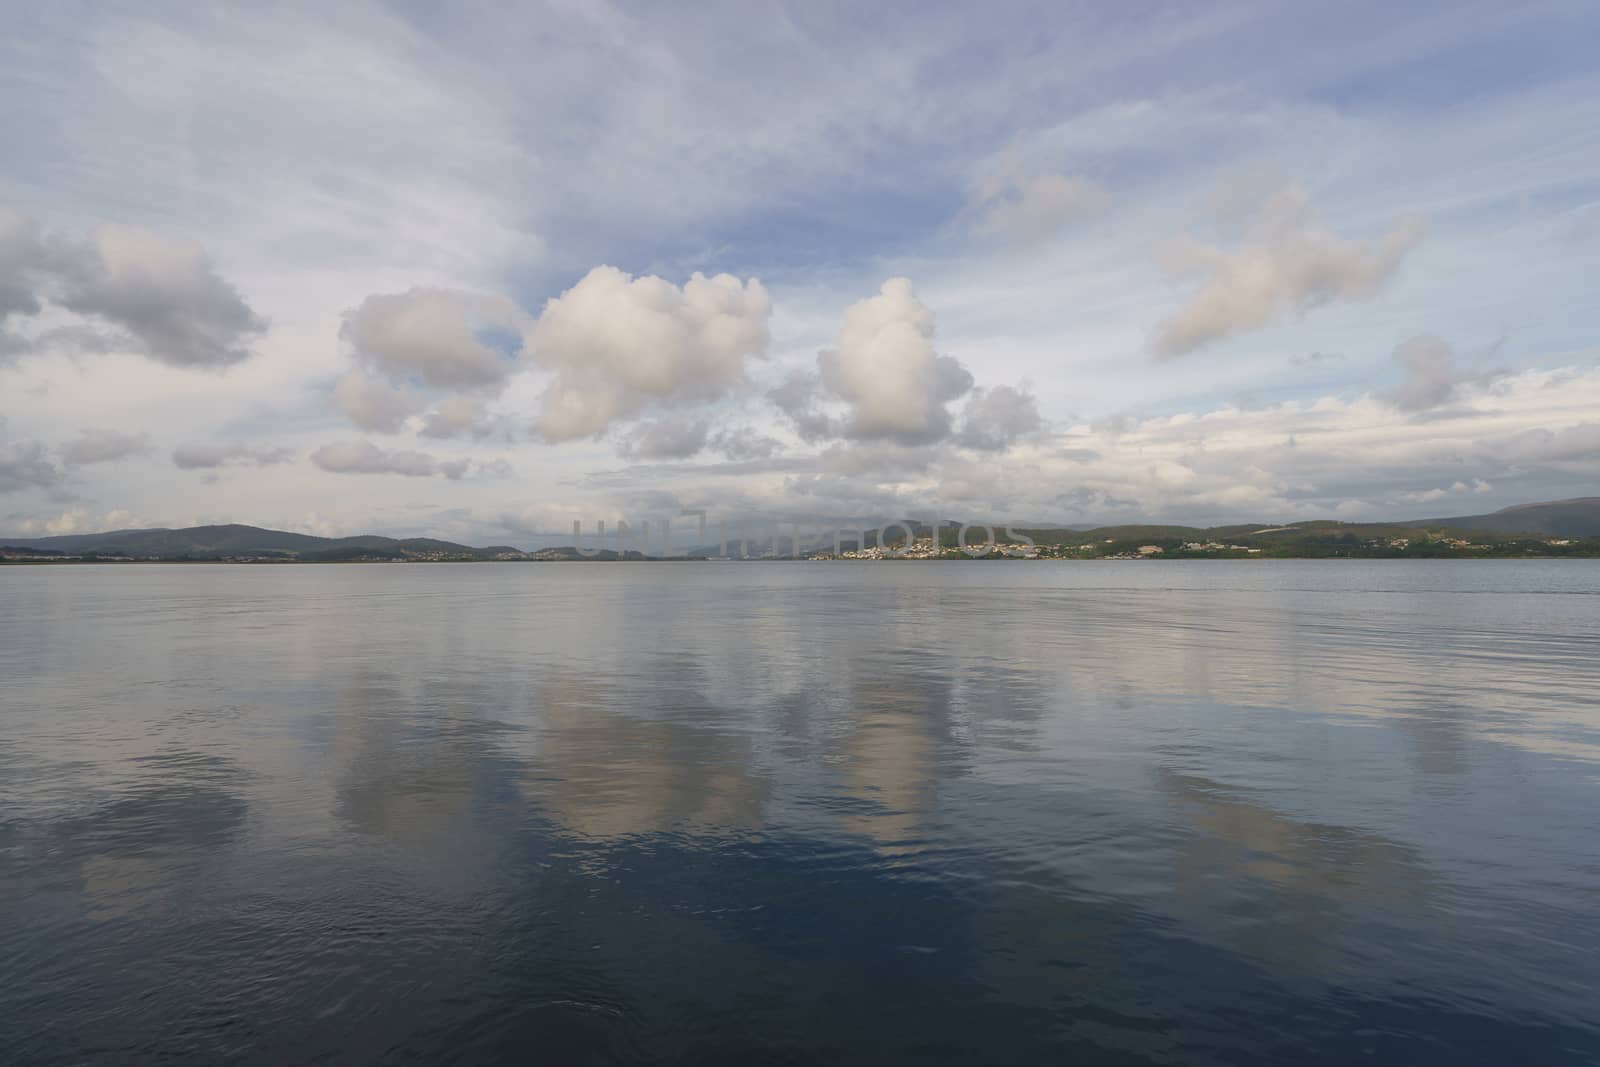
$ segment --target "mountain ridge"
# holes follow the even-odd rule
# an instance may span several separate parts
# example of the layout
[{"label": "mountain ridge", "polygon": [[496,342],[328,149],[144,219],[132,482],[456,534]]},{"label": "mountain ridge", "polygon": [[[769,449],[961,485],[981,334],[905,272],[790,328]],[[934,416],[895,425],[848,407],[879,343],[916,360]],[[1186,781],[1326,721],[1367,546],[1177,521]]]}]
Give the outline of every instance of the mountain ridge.
[{"label": "mountain ridge", "polygon": [[[251,557],[314,560],[359,559],[476,559],[515,558],[532,553],[505,545],[479,547],[433,538],[399,538],[370,534],[334,538],[234,523],[178,528],[154,527],[40,537],[0,537],[0,547],[47,554],[122,556],[159,559],[217,559]],[[1210,527],[1139,523],[1094,527],[1014,524],[1045,541],[1064,541],[1076,538],[1116,538],[1201,537],[1245,538],[1283,533],[1292,534],[1323,530],[1395,535],[1424,530],[1459,533],[1474,531],[1502,536],[1520,534],[1583,538],[1600,536],[1600,496],[1515,505],[1487,514],[1392,522],[1346,523],[1333,520],[1303,520],[1286,524],[1234,523]]]},{"label": "mountain ridge", "polygon": [[1422,521],[1428,524],[1435,524],[1463,530],[1479,530],[1505,533],[1534,532],[1563,537],[1588,537],[1600,535],[1600,497],[1578,497],[1561,500],[1513,505],[1487,514],[1439,518]]},{"label": "mountain ridge", "polygon": [[32,538],[0,538],[0,546],[80,554],[121,555],[166,559],[177,558],[209,559],[254,556],[312,559],[343,555],[354,557],[364,554],[394,558],[447,554],[477,557],[495,551],[429,538],[393,538],[375,534],[332,538],[234,523],[178,528],[156,527]]}]

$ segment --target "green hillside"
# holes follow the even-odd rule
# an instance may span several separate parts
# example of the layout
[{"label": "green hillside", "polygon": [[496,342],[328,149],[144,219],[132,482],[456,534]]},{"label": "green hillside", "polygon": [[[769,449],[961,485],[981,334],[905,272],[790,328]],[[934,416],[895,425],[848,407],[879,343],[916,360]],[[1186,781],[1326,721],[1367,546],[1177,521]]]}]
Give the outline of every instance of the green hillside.
[{"label": "green hillside", "polygon": [[[1286,524],[1252,523],[1206,527],[1154,524],[1131,524],[1082,529],[1043,525],[1018,527],[1046,558],[1093,558],[1158,555],[1162,558],[1329,557],[1384,558],[1600,555],[1600,497],[1517,506],[1486,515],[1387,523],[1346,523],[1329,520],[1306,520]],[[300,560],[310,562],[509,560],[555,560],[584,558],[572,547],[525,552],[505,545],[480,548],[432,538],[395,538],[373,535],[332,538],[232,524],[172,529],[141,529],[35,538],[0,538],[0,550],[14,562],[45,561],[62,557],[169,560]],[[963,559],[957,550],[958,522],[945,520],[940,530],[941,554]],[[691,556],[743,555],[745,547],[736,540],[725,545],[693,549]],[[593,559],[645,559],[637,551],[606,551]],[[863,546],[845,538],[845,549],[876,547],[876,531],[867,530]],[[758,557],[772,548],[770,540],[752,542],[749,554]],[[914,535],[926,539],[930,528],[918,524]],[[830,552],[831,543],[811,546],[814,552]],[[995,553],[1023,554],[1019,545]],[[904,538],[904,529],[896,527],[889,536]]]},{"label": "green hillside", "polygon": [[214,559],[248,557],[330,560],[366,558],[408,558],[443,555],[482,559],[486,551],[450,542],[423,538],[402,540],[373,535],[332,538],[266,529],[240,524],[228,524],[175,529],[128,530],[28,539],[4,538],[5,545],[66,554],[165,559]]},{"label": "green hillside", "polygon": [[1435,524],[1461,529],[1503,532],[1542,533],[1559,537],[1583,538],[1600,536],[1600,497],[1587,497],[1559,501],[1513,506],[1490,514],[1429,520]]}]

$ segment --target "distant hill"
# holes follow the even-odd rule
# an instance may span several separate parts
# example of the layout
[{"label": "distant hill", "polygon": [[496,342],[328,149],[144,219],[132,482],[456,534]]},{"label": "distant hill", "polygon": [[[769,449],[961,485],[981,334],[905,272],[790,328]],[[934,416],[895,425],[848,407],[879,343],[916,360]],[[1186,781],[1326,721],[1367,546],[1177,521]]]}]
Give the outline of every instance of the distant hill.
[{"label": "distant hill", "polygon": [[415,558],[429,556],[455,556],[463,558],[489,558],[496,551],[431,539],[397,539],[373,535],[333,538],[264,529],[240,524],[231,524],[172,529],[142,529],[36,538],[0,538],[1,545],[73,555],[97,554],[166,559],[214,559],[245,556],[275,556],[298,559]]},{"label": "distant hill", "polygon": [[[1427,520],[1399,523],[1350,523],[1333,520],[1305,520],[1285,525],[1256,523],[1209,527],[1135,524],[1099,527],[1077,531],[1066,530],[1020,529],[1040,544],[1069,544],[1103,542],[1153,543],[1184,542],[1224,542],[1259,547],[1288,547],[1336,539],[1421,539],[1467,535],[1474,531],[1443,524],[1455,520]],[[1479,541],[1515,540],[1511,534],[1485,530],[1480,532]]]},{"label": "distant hill", "polygon": [[1600,497],[1585,497],[1566,500],[1513,506],[1489,514],[1424,520],[1407,525],[1433,525],[1465,530],[1478,530],[1507,533],[1542,533],[1559,537],[1600,537]]},{"label": "distant hill", "polygon": [[1085,540],[1104,539],[1221,538],[1292,541],[1306,537],[1351,534],[1370,536],[1413,537],[1429,533],[1464,534],[1474,532],[1501,535],[1534,534],[1573,538],[1600,537],[1600,496],[1518,505],[1483,515],[1434,518],[1387,522],[1348,523],[1331,520],[1304,520],[1286,524],[1260,522],[1205,528],[1171,525],[1147,525],[1133,524],[1103,527],[1025,527],[1036,540],[1063,543],[1080,535]]},{"label": "distant hill", "polygon": [[[1552,538],[1600,538],[1600,496],[1509,507],[1490,514],[1386,523],[1348,523],[1314,519],[1287,524],[1251,523],[1206,528],[1139,524],[1092,528],[1040,525],[1016,526],[1042,546],[1125,545],[1158,544],[1173,552],[1193,543],[1288,555],[1348,554],[1354,545],[1401,540],[1429,543],[1442,539],[1460,538],[1513,551],[1518,540],[1528,534]],[[11,558],[100,556],[171,560],[213,560],[245,557],[312,561],[379,560],[583,559],[572,546],[555,546],[527,552],[508,546],[477,547],[428,538],[399,539],[374,535],[332,538],[232,524],[172,529],[137,529],[36,538],[10,538],[0,535],[0,551]],[[691,550],[690,555],[744,554],[738,540]],[[592,559],[645,559],[639,552],[607,549]],[[958,522],[946,519],[940,533],[945,547],[954,547]],[[751,543],[749,555],[760,556],[772,547],[769,541]],[[925,537],[929,528],[919,525],[915,533]],[[869,532],[866,542],[877,543]]]}]

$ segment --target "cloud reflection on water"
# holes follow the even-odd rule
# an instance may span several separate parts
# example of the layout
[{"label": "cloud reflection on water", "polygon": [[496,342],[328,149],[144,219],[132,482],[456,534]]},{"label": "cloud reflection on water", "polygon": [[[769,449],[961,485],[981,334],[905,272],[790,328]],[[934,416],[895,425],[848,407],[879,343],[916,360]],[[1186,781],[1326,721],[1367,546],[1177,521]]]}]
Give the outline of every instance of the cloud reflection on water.
[{"label": "cloud reflection on water", "polygon": [[[694,1046],[672,1020],[741,1012],[804,1045],[844,997],[916,1020],[933,1048],[1073,1046],[1130,1055],[1179,1054],[1170,1028],[1225,1045],[1228,1016],[1271,1029],[1296,1012],[1310,1020],[1285,1049],[1367,1014],[1414,1034],[1458,1018],[1547,1021],[1564,1042],[1589,1022],[1582,1002],[1548,983],[1581,989],[1592,892],[1594,702],[1596,623],[1575,600],[1487,596],[1447,610],[1448,589],[1408,596],[1314,587],[1326,572],[1286,568],[1310,588],[1228,585],[1228,568],[1208,571],[1217,588],[1077,588],[1025,581],[1018,570],[879,568],[771,567],[286,568],[65,571],[28,621],[0,613],[12,728],[1,748],[0,887],[27,922],[104,966],[171,952],[209,962],[210,989],[177,997],[188,970],[168,969],[156,1016],[195,1025],[196,1003],[237,1014],[272,983],[266,1003],[292,1014],[337,988],[329,1020],[281,1055],[335,1047],[351,1033],[513,1043],[537,1032],[628,1058]],[[40,1011],[77,997],[115,1005],[128,989],[103,973],[91,980],[17,923],[0,921],[0,940],[40,975],[0,1009]],[[1411,988],[1433,989],[1435,1008],[1377,1006]],[[862,1023],[856,1047],[905,1051]],[[90,1031],[113,1036],[132,1024],[111,1010]],[[450,988],[480,1008],[454,1013]]]}]

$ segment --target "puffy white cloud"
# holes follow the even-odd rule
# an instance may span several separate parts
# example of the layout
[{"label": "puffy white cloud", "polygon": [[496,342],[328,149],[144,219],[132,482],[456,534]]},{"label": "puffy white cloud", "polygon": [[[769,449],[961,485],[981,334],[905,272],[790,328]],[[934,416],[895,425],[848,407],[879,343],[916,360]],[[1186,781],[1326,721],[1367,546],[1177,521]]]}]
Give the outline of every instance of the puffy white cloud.
[{"label": "puffy white cloud", "polygon": [[173,450],[172,458],[175,465],[183,470],[212,469],[230,465],[248,465],[265,466],[288,462],[294,455],[293,449],[281,448],[254,448],[241,444],[225,444],[198,442],[182,443]]},{"label": "puffy white cloud", "polygon": [[1465,386],[1491,381],[1501,373],[1497,371],[1472,374],[1459,367],[1455,354],[1447,343],[1434,335],[1418,335],[1397,346],[1391,357],[1404,369],[1405,377],[1399,386],[1383,394],[1383,398],[1402,411],[1423,412],[1452,402],[1458,398]]},{"label": "puffy white cloud", "polygon": [[[253,311],[231,284],[221,277],[203,249],[190,242],[171,239],[142,228],[109,224],[98,227],[85,240],[46,239],[31,220],[13,211],[0,211],[0,322],[11,316],[32,316],[50,304],[116,330],[109,336],[73,327],[57,327],[45,338],[89,340],[88,351],[128,348],[160,362],[181,367],[222,368],[249,358],[252,344],[267,328],[267,321]],[[6,345],[14,354],[27,346],[13,334]]]},{"label": "puffy white cloud", "polygon": [[[909,279],[897,278],[884,282],[877,295],[850,306],[835,347],[818,354],[817,370],[793,372],[767,393],[767,399],[786,414],[797,434],[808,443],[841,439],[910,447],[948,439],[966,448],[997,452],[1041,433],[1045,426],[1033,394],[1024,387],[1002,386],[974,389],[972,376],[956,358],[936,353],[933,343],[935,321],[933,312],[918,300]],[[948,405],[967,394],[959,427]]]},{"label": "puffy white cloud", "polygon": [[416,413],[422,405],[420,398],[359,370],[350,370],[336,384],[333,395],[334,400],[356,426],[369,431],[387,433],[398,433],[407,418]]},{"label": "puffy white cloud", "polygon": [[949,433],[952,417],[946,405],[971,389],[973,377],[954,357],[938,355],[933,348],[934,313],[916,298],[910,279],[896,278],[883,282],[879,294],[850,306],[835,347],[818,354],[819,383],[824,393],[845,403],[847,413],[842,427],[844,434],[857,439],[885,439],[910,444],[940,439]]},{"label": "puffy white cloud", "polygon": [[433,456],[421,452],[404,450],[385,450],[364,441],[349,441],[326,444],[311,453],[312,462],[325,471],[344,474],[396,474],[412,477],[426,477],[437,473],[438,465]]},{"label": "puffy white cloud", "polygon": [[1341,238],[1314,223],[1306,191],[1291,185],[1270,198],[1256,215],[1239,247],[1231,251],[1183,235],[1157,247],[1157,261],[1173,279],[1199,281],[1199,288],[1185,305],[1159,324],[1154,341],[1155,352],[1164,359],[1179,356],[1236,334],[1264,327],[1290,314],[1302,313],[1328,303],[1364,301],[1376,297],[1423,234],[1419,220],[1400,220],[1384,236],[1368,242]]},{"label": "puffy white cloud", "polygon": [[961,426],[955,440],[966,447],[988,451],[1002,451],[1019,441],[1040,434],[1045,424],[1038,410],[1036,398],[1024,388],[1001,385],[975,390],[964,407]]},{"label": "puffy white cloud", "polygon": [[130,434],[112,430],[87,428],[80,431],[77,437],[61,445],[59,451],[63,460],[70,465],[79,466],[111,462],[150,451],[151,445],[147,434]]},{"label": "puffy white cloud", "polygon": [[371,374],[353,371],[340,382],[335,399],[361,428],[393,433],[424,406],[427,393],[450,392],[428,412],[419,431],[430,437],[485,436],[493,430],[483,397],[500,391],[513,374],[534,364],[554,374],[541,395],[537,432],[548,442],[601,434],[615,422],[636,415],[651,403],[670,406],[712,399],[744,378],[746,359],[766,354],[771,303],[759,281],[695,274],[681,288],[655,276],[634,278],[614,267],[597,267],[531,319],[506,297],[418,287],[403,293],[371,296],[347,313],[342,333],[357,359]]},{"label": "puffy white cloud", "polygon": [[635,278],[612,266],[596,267],[570,289],[547,303],[530,335],[535,362],[556,374],[541,397],[537,431],[546,441],[557,442],[599,434],[617,420],[637,414],[651,403],[669,406],[712,399],[744,379],[746,360],[766,355],[771,301],[759,280],[744,282],[725,274],[709,278],[696,272],[681,288],[654,275]]},{"label": "puffy white cloud", "polygon": [[696,455],[706,446],[710,432],[710,419],[703,417],[690,417],[682,415],[667,415],[654,420],[639,423],[618,444],[618,452],[628,459],[684,459]]},{"label": "puffy white cloud", "polygon": [[1081,176],[1048,173],[1027,177],[1012,175],[987,179],[976,187],[969,208],[974,218],[973,227],[978,234],[1015,242],[1028,242],[1046,239],[1058,232],[1069,222],[1100,211],[1110,199],[1103,187]]},{"label": "puffy white cloud", "polygon": [[[652,405],[671,407],[707,401],[744,380],[746,359],[766,354],[771,303],[759,281],[695,274],[681,288],[653,275],[635,278],[613,267],[597,267],[548,304],[535,320],[504,296],[417,287],[403,293],[371,295],[346,314],[342,334],[360,367],[339,381],[334,398],[355,424],[368,431],[397,432],[434,399],[418,430],[428,438],[489,437],[504,418],[489,415],[485,399],[501,392],[514,374],[534,366],[553,373],[540,398],[536,432],[549,443],[596,435]],[[641,429],[640,448],[654,448]]]},{"label": "puffy white cloud", "polygon": [[414,288],[401,293],[372,295],[346,313],[342,333],[358,361],[397,384],[416,380],[436,389],[451,390],[500,388],[517,368],[521,331],[526,325],[526,315],[512,301],[503,296],[433,288]]}]

